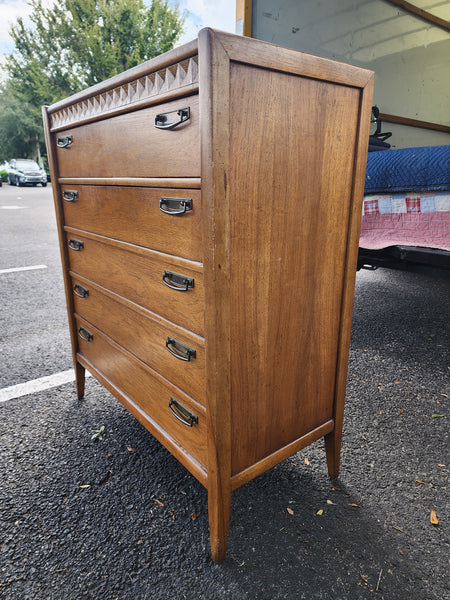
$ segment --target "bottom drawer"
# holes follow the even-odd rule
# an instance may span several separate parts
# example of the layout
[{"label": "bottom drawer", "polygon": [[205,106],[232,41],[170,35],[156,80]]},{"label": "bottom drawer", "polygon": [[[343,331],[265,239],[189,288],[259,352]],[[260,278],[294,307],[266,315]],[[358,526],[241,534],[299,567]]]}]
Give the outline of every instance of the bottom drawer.
[{"label": "bottom drawer", "polygon": [[180,390],[155,373],[90,324],[81,319],[77,318],[79,352],[128,397],[139,406],[156,426],[157,431],[151,431],[164,445],[164,438],[169,437],[180,445],[203,466],[207,467],[206,438],[206,414],[205,409]]}]

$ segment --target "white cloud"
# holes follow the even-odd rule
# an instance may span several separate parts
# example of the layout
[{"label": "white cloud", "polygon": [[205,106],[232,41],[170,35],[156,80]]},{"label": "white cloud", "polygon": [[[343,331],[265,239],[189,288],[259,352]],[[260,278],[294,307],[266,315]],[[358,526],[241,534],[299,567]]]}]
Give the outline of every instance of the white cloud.
[{"label": "white cloud", "polygon": [[9,34],[9,30],[12,24],[15,23],[18,17],[26,18],[31,13],[31,7],[28,5],[26,0],[8,0],[0,2],[0,12],[1,16],[0,23],[0,54],[8,53],[13,50],[13,44]]},{"label": "white cloud", "polygon": [[200,29],[204,27],[210,27],[234,33],[235,29],[235,23],[236,3],[231,0],[180,0],[178,3],[181,14],[186,11],[185,31],[179,43],[182,44],[196,38]]},{"label": "white cloud", "polygon": [[[200,29],[204,27],[210,27],[229,32],[235,32],[235,19],[236,3],[232,0],[173,0],[170,4],[178,4],[180,12],[186,16],[185,31],[179,42],[180,45],[196,38]],[[27,0],[0,0],[0,55],[9,53],[13,51],[13,44],[8,32],[12,24],[20,17],[25,19],[32,12]],[[55,0],[44,0],[44,6],[50,6]]]}]

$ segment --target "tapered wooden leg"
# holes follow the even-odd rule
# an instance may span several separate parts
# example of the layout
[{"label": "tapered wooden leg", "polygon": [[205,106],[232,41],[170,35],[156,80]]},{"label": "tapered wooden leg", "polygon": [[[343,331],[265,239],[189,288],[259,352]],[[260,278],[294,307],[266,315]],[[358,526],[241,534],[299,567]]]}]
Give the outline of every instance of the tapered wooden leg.
[{"label": "tapered wooden leg", "polygon": [[334,430],[325,436],[325,445],[327,464],[329,477],[333,479],[338,478],[340,464],[341,436],[341,431]]},{"label": "tapered wooden leg", "polygon": [[225,560],[227,547],[231,499],[231,488],[226,483],[224,487],[220,486],[220,482],[216,482],[218,485],[209,485],[208,490],[208,507],[210,534],[210,539],[211,553],[212,557],[215,562],[221,562]]},{"label": "tapered wooden leg", "polygon": [[85,368],[76,361],[75,367],[76,387],[78,399],[82,399],[84,397],[85,389]]}]

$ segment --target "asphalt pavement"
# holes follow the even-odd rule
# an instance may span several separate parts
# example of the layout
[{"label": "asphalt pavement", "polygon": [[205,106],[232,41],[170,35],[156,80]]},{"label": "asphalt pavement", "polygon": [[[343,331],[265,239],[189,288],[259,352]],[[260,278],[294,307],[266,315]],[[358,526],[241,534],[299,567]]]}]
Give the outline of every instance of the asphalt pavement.
[{"label": "asphalt pavement", "polygon": [[[329,481],[322,442],[312,445],[233,493],[227,561],[217,566],[209,557],[207,494],[203,487],[92,377],[87,380],[85,400],[77,401],[73,382],[0,402],[0,598],[23,600],[95,599],[100,600],[316,600],[444,600],[450,598],[449,569],[449,425],[450,367],[449,326],[450,272],[424,266],[398,270],[360,271],[357,276],[340,478]],[[51,188],[15,188],[5,185],[0,190],[0,393],[15,385],[69,370],[72,364]],[[92,440],[93,431],[105,426],[103,440]]]}]

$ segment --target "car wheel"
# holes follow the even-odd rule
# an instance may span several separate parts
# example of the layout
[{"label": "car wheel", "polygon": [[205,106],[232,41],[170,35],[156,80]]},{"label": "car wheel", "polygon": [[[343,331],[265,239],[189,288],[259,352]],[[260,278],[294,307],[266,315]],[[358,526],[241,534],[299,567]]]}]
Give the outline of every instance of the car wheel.
[{"label": "car wheel", "polygon": [[12,185],[12,181],[10,176],[8,173],[7,178],[7,180],[9,185]]},{"label": "car wheel", "polygon": [[45,183],[44,181],[42,184],[42,187],[46,187],[47,185],[46,181]]}]

